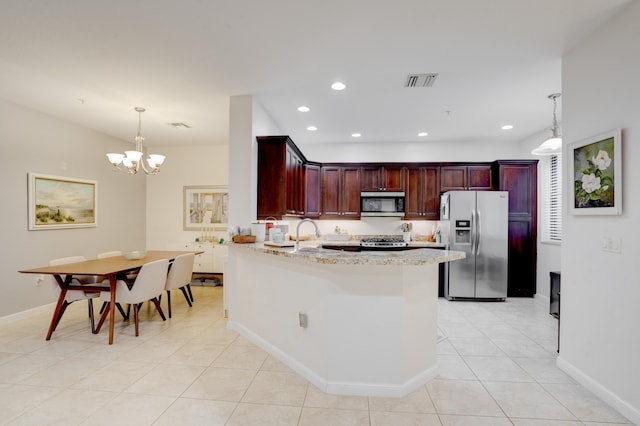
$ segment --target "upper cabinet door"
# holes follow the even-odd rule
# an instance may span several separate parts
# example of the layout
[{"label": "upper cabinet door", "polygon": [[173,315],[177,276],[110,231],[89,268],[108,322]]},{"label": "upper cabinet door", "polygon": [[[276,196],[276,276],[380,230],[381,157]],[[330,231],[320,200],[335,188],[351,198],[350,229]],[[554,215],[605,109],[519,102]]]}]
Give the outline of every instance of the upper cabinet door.
[{"label": "upper cabinet door", "polygon": [[321,200],[322,206],[321,219],[358,219],[360,216],[360,167],[356,166],[328,166],[321,168]]},{"label": "upper cabinet door", "polygon": [[360,174],[361,190],[369,192],[382,192],[386,191],[391,192],[399,192],[404,191],[405,181],[406,167],[400,166],[387,166],[371,165],[369,166],[362,166],[360,170]]},{"label": "upper cabinet door", "polygon": [[467,166],[442,166],[441,169],[441,189],[443,192],[455,190],[467,190]]},{"label": "upper cabinet door", "polygon": [[406,174],[407,176],[405,188],[405,219],[439,220],[440,175],[440,167],[436,166],[426,166],[424,167],[409,167]]},{"label": "upper cabinet door", "polygon": [[491,165],[474,165],[472,166],[468,166],[468,182],[467,186],[469,190],[492,190],[492,180]]},{"label": "upper cabinet door", "polygon": [[305,167],[305,179],[306,183],[305,200],[305,217],[314,218],[319,218],[321,209],[321,187],[320,166],[308,164]]},{"label": "upper cabinet door", "polygon": [[360,189],[361,185],[360,180],[360,167],[344,167],[343,170],[341,186],[340,191],[342,195],[341,200],[341,210],[343,218],[360,219]]},{"label": "upper cabinet door", "polygon": [[407,168],[400,166],[384,166],[383,169],[383,176],[384,190],[391,192],[401,192],[405,190],[405,177]]},{"label": "upper cabinet door", "polygon": [[466,190],[492,190],[492,172],[490,164],[481,164],[479,165],[467,165],[445,166],[441,166],[441,191]]},{"label": "upper cabinet door", "polygon": [[341,185],[342,171],[341,167],[321,167],[321,218],[339,218],[341,214],[340,207],[341,191],[340,193]]},{"label": "upper cabinet door", "polygon": [[383,168],[375,165],[373,166],[365,166],[361,167],[360,172],[361,191],[375,192],[383,190],[382,178],[381,173]]}]

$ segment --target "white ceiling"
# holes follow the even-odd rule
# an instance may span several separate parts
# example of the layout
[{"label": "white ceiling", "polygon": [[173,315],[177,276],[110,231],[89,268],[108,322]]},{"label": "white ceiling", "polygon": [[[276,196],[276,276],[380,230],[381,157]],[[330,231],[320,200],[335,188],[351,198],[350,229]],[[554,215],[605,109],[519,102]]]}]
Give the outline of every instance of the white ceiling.
[{"label": "white ceiling", "polygon": [[[146,145],[195,145],[228,143],[229,96],[253,95],[279,126],[301,146],[310,143],[445,141],[517,141],[551,126],[553,104],[546,95],[561,91],[561,56],[633,0],[225,0],[121,0],[99,1],[75,0],[2,0],[0,7],[0,97],[125,140],[132,140],[138,123],[134,106],[143,106],[142,126]],[[409,73],[440,73],[432,88],[403,88]],[[347,84],[347,89],[337,93],[328,86],[337,79]],[[174,129],[169,122],[184,122],[192,129]],[[300,114],[295,108],[304,104],[312,111]],[[499,130],[502,124],[513,124],[513,131]],[[421,130],[430,133],[425,139],[416,136]],[[311,124],[319,128],[313,133],[305,129]],[[353,132],[364,136],[354,141]]]}]

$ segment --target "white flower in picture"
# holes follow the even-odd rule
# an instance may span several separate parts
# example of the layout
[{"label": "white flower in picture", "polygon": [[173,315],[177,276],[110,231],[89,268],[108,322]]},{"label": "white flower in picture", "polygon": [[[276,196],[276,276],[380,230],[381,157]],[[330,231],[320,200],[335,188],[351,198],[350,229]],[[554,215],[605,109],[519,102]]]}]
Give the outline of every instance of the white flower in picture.
[{"label": "white flower in picture", "polygon": [[592,157],[592,161],[596,169],[602,170],[606,170],[610,165],[611,163],[611,159],[606,151],[602,150],[599,150],[598,154],[594,157]]},{"label": "white flower in picture", "polygon": [[589,194],[601,188],[601,179],[594,174],[582,174],[582,188]]}]

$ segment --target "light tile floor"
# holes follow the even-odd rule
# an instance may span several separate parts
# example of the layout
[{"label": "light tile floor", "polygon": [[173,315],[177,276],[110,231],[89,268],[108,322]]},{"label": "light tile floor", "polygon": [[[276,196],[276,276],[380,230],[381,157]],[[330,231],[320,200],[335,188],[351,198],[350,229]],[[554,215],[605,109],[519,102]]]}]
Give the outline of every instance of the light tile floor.
[{"label": "light tile floor", "polygon": [[448,337],[438,344],[440,376],[402,399],[326,395],[244,338],[227,329],[222,306],[222,287],[193,287],[196,303],[190,309],[178,291],[173,298],[173,318],[164,323],[148,304],[143,308],[139,337],[134,337],[133,325],[118,318],[114,345],[107,345],[107,326],[98,336],[90,334],[85,302],[72,303],[49,343],[44,340],[51,314],[41,314],[28,319],[0,326],[0,424],[23,425],[306,425],[577,425],[628,424],[627,420],[575,382],[555,366],[557,321],[548,314],[547,306],[532,299],[509,299],[503,303],[451,302],[442,299],[439,303],[439,328]]}]

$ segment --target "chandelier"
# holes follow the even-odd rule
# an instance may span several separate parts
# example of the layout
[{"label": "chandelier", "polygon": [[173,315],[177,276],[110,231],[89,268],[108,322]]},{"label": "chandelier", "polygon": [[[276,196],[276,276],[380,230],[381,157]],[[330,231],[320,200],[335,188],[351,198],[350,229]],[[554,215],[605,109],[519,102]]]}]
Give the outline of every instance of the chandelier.
[{"label": "chandelier", "polygon": [[106,153],[108,159],[115,169],[124,171],[130,174],[137,174],[141,167],[145,174],[156,174],[160,171],[160,167],[163,163],[165,159],[165,155],[155,154],[151,154],[144,160],[143,145],[144,138],[141,134],[141,114],[145,112],[145,108],[139,107],[135,107],[135,111],[139,113],[139,120],[137,134],[135,138],[135,151],[127,151],[123,154],[119,153]]},{"label": "chandelier", "polygon": [[552,132],[551,137],[546,140],[538,147],[531,151],[532,154],[537,155],[556,155],[561,152],[562,148],[562,139],[558,132],[558,125],[556,115],[556,100],[562,95],[559,93],[555,93],[548,96],[549,99],[553,100],[554,104],[553,117],[553,123],[551,128]]}]

